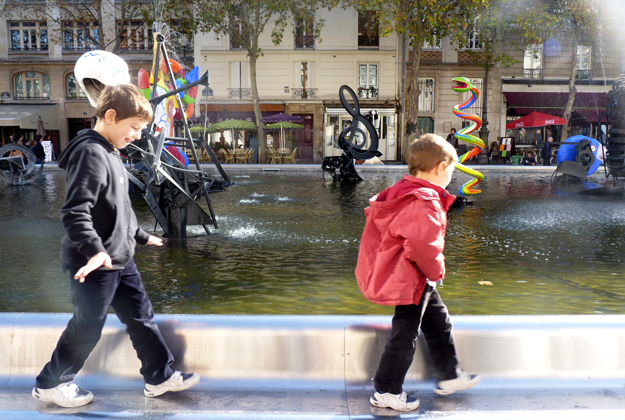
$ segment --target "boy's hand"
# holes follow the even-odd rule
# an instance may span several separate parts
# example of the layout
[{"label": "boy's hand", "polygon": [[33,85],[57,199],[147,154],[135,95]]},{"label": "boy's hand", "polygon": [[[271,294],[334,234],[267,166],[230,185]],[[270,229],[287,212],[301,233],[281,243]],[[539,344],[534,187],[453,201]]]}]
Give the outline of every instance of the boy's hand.
[{"label": "boy's hand", "polygon": [[150,234],[147,244],[148,245],[163,246],[163,240],[162,238],[151,235]]},{"label": "boy's hand", "polygon": [[80,284],[84,282],[85,278],[88,274],[102,266],[104,266],[108,268],[112,268],[112,262],[111,258],[108,254],[104,252],[100,252],[95,255],[89,259],[88,264],[78,270],[74,277],[75,280],[79,280]]}]

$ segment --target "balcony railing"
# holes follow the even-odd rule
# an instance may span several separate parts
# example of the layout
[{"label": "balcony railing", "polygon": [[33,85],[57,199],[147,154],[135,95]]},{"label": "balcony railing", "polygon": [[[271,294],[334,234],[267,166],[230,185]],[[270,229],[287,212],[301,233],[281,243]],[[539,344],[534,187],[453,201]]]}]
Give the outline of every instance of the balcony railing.
[{"label": "balcony railing", "polygon": [[227,90],[229,90],[229,98],[232,99],[251,99],[252,97],[252,93],[251,89],[247,88],[232,88]]},{"label": "balcony railing", "polygon": [[376,99],[378,96],[378,89],[373,87],[369,88],[367,88],[359,87],[358,92],[358,97],[361,98],[372,98]]},{"label": "balcony railing", "polygon": [[523,78],[530,79],[541,79],[542,77],[542,69],[524,69],[523,72]]},{"label": "balcony railing", "polygon": [[314,99],[317,95],[317,88],[310,89],[294,88],[293,90],[292,88],[293,94],[293,98],[298,99]]},{"label": "balcony railing", "polygon": [[8,51],[11,52],[24,52],[28,53],[37,52],[48,52],[48,45],[47,44],[43,45],[38,49],[36,46],[23,47],[22,49],[21,47],[16,45],[12,45],[10,50]]},{"label": "balcony railing", "polygon": [[66,96],[66,99],[71,100],[87,100],[87,97],[83,95],[77,95],[76,93],[72,92],[68,92]]},{"label": "balcony railing", "polygon": [[300,49],[310,49],[314,48],[314,43],[315,37],[313,36],[299,35],[295,37],[295,48]]}]

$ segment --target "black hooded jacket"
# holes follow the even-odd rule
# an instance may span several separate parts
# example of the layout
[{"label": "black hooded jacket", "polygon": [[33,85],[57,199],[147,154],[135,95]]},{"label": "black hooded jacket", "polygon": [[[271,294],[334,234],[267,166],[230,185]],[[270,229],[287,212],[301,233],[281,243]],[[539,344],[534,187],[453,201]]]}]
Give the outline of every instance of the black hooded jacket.
[{"label": "black hooded jacket", "polygon": [[[91,257],[100,252],[106,252],[111,257],[114,269],[122,269],[133,256],[136,243],[146,244],[150,236],[138,227],[136,217],[131,205],[127,174],[117,150],[99,133],[90,129],[80,131],[59,158],[58,166],[66,171],[66,188],[65,201],[61,211],[61,219],[65,232],[61,242],[61,259],[63,264],[78,268],[83,267]],[[101,266],[100,270],[108,269]]]}]

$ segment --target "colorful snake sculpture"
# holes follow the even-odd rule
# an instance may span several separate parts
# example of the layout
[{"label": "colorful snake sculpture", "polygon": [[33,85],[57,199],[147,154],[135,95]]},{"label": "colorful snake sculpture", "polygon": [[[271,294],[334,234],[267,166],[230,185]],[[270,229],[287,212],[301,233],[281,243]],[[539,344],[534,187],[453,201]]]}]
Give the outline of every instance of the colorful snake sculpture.
[{"label": "colorful snake sculpture", "polygon": [[457,92],[466,92],[471,91],[472,97],[464,103],[457,105],[453,108],[453,113],[460,118],[469,120],[473,122],[470,126],[465,127],[455,133],[455,137],[459,140],[467,142],[476,146],[469,151],[458,158],[458,163],[455,165],[457,169],[475,178],[460,186],[459,192],[464,196],[482,192],[472,188],[484,179],[483,174],[464,165],[463,162],[476,156],[481,153],[485,146],[484,141],[470,133],[480,128],[482,124],[482,119],[476,115],[463,112],[461,111],[471,106],[479,98],[479,90],[472,84],[468,78],[460,77],[451,79],[458,84],[451,89]]}]

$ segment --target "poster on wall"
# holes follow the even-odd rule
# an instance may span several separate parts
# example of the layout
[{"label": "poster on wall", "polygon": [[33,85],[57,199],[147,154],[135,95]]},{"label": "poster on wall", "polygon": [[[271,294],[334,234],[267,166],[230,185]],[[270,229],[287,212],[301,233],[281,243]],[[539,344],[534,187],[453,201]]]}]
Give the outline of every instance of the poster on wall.
[{"label": "poster on wall", "polygon": [[52,142],[50,141],[42,141],[41,143],[44,149],[45,155],[45,160],[46,162],[50,162],[54,160]]}]

